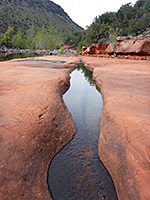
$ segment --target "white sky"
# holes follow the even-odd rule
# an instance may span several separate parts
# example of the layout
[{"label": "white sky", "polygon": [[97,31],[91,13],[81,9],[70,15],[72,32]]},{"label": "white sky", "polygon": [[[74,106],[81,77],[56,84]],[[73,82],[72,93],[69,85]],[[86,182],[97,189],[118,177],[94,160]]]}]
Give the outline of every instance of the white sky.
[{"label": "white sky", "polygon": [[130,2],[134,5],[137,0],[51,0],[55,3],[61,6],[64,10],[70,17],[71,19],[79,25],[84,28],[88,25],[88,26],[92,23],[94,18],[99,15],[103,14],[108,11],[116,11],[123,5]]}]

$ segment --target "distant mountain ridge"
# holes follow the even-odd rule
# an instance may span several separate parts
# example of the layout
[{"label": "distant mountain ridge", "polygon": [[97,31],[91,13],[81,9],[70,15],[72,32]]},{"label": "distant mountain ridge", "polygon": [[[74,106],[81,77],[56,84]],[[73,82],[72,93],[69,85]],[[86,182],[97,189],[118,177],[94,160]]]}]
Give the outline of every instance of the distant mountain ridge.
[{"label": "distant mountain ridge", "polygon": [[57,27],[58,31],[62,33],[62,34],[71,33],[83,30],[81,27],[74,22],[72,20],[64,10],[60,6],[49,0],[0,0],[0,33],[5,32],[9,26],[16,30],[20,27],[24,29],[25,30],[31,27],[32,25],[38,28],[41,28],[42,26],[47,27],[53,26]]}]

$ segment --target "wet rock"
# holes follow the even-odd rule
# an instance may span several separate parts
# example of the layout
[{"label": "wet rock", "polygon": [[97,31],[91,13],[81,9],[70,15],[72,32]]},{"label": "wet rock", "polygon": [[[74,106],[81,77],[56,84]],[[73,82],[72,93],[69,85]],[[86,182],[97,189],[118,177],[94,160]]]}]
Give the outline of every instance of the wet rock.
[{"label": "wet rock", "polygon": [[[76,130],[75,125],[70,114],[62,100],[62,94],[69,88],[69,78],[70,68],[76,67],[72,64],[57,64],[58,69],[48,68],[49,65],[53,66],[53,63],[44,63],[43,59],[62,60],[75,62],[79,62],[79,58],[43,57],[37,62],[36,60],[26,59],[22,59],[4,62],[0,62],[0,71],[1,75],[0,88],[0,173],[0,178],[1,182],[0,191],[0,199],[7,200],[9,199],[14,200],[18,199],[21,200],[46,200],[51,199],[47,183],[47,173],[50,162],[54,156],[65,144],[71,140]],[[68,69],[62,68],[67,65]]]},{"label": "wet rock", "polygon": [[150,159],[150,106],[150,74],[149,61],[142,61],[118,59],[95,58],[83,57],[83,59],[88,67],[92,67],[94,71],[93,74],[94,78],[102,93],[104,104],[103,114],[102,115],[100,128],[99,149],[99,157],[109,172],[114,182],[119,200],[128,200],[130,199],[135,200],[139,199],[144,200],[150,200]]}]

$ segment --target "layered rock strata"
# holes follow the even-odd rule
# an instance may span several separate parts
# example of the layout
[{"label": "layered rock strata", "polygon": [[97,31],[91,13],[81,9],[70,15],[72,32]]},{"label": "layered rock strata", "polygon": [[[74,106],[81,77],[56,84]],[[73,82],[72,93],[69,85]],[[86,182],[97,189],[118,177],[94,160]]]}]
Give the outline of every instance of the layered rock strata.
[{"label": "layered rock strata", "polygon": [[81,52],[82,57],[84,55],[90,55],[101,54],[105,54],[106,52],[106,50],[108,46],[108,44],[98,43],[96,44],[94,44],[88,47],[84,45],[82,48],[82,54]]},{"label": "layered rock strata", "polygon": [[67,109],[62,99],[62,95],[69,87],[69,74],[76,65],[74,64],[55,64],[47,61],[50,60],[62,60],[75,63],[79,62],[79,58],[75,58],[41,57],[43,58],[38,58],[19,60],[15,60],[4,62],[0,62],[0,132],[0,199],[7,200],[25,199],[34,200],[46,200],[51,199],[47,183],[47,174],[50,162],[56,153],[67,143],[71,140],[76,130],[75,125],[70,114]]},{"label": "layered rock strata", "polygon": [[113,59],[96,58],[82,57],[88,67],[92,68],[93,72],[93,76],[102,93],[104,103],[104,107],[100,125],[99,150],[99,157],[102,161],[109,172],[114,182],[117,194],[119,200],[138,200],[136,199],[145,200],[149,200],[150,198],[150,146],[150,67],[150,61],[141,61]]},{"label": "layered rock strata", "polygon": [[81,55],[84,56],[84,55],[89,56],[102,57],[107,58],[115,58],[115,57],[128,59],[143,60],[150,60],[150,38],[138,39],[140,38],[133,39],[129,39],[121,40],[119,36],[117,40],[118,41],[108,44],[102,44],[98,43],[90,46],[90,47],[83,46]]},{"label": "layered rock strata", "polygon": [[107,47],[106,52],[109,54],[114,54],[114,53],[122,55],[140,55],[147,56],[145,55],[149,56],[150,54],[150,38],[147,38],[143,39],[131,39],[120,41],[118,41],[114,43],[112,43]]}]

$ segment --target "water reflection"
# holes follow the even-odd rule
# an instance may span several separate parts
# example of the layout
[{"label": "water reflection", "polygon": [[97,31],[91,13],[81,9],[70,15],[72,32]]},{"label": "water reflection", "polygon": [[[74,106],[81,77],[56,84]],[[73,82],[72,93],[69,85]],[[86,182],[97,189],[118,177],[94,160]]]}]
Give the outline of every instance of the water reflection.
[{"label": "water reflection", "polygon": [[0,61],[7,61],[13,59],[22,58],[33,57],[37,57],[41,55],[34,53],[26,53],[12,54],[8,55],[7,53],[5,54],[0,54]]},{"label": "water reflection", "polygon": [[92,73],[88,70],[82,65],[81,65],[71,73],[71,86],[67,93],[63,97],[66,104],[68,108],[72,115],[77,127],[77,132],[73,140],[60,152],[56,155],[52,162],[50,166],[49,175],[49,180],[48,180],[50,189],[53,196],[54,200],[103,200],[113,200],[117,199],[115,193],[111,179],[105,169],[101,163],[98,158],[98,143],[99,131],[100,117],[102,113],[103,105],[102,98],[100,94],[96,89],[95,85],[92,81]]},{"label": "water reflection", "polygon": [[79,63],[81,64],[78,64],[78,66],[75,70],[81,71],[82,74],[83,72],[85,79],[86,80],[87,80],[91,86],[94,86],[95,85],[93,81],[92,76],[93,72],[87,69],[83,63]]}]

